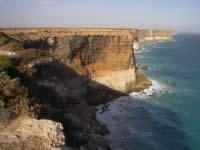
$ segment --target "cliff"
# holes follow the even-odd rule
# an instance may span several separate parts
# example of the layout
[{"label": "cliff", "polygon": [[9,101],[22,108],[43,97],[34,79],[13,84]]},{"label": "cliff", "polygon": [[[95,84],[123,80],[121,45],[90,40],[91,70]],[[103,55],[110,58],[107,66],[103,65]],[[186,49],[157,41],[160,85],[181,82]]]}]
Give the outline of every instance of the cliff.
[{"label": "cliff", "polygon": [[[96,120],[95,108],[87,104],[97,104],[104,103],[112,99],[116,96],[124,95],[136,81],[136,70],[133,50],[132,48],[134,37],[129,31],[125,30],[97,29],[8,29],[6,30],[1,30],[0,39],[0,70],[2,74],[0,82],[0,91],[1,97],[0,102],[0,117],[7,118],[1,112],[5,109],[10,113],[14,113],[14,116],[26,116],[38,118],[46,118],[57,121],[62,123],[64,127],[64,132],[66,137],[65,144],[76,149],[85,149],[92,150],[97,149],[110,150],[114,149],[112,143],[103,137],[109,133],[106,127]],[[3,140],[7,133],[8,135],[2,145],[5,150],[12,144],[8,141],[13,141],[17,147],[31,143],[23,138],[31,136],[34,143],[38,143],[37,138],[41,138],[40,134],[36,134],[31,132],[27,134],[17,133],[21,135],[18,139],[12,136],[16,136],[15,131],[12,135],[9,130],[4,130],[0,136]],[[19,129],[25,128],[34,131],[35,126],[32,128],[28,126],[26,120],[23,120]],[[10,118],[9,122],[17,120],[17,118]],[[46,134],[46,130],[38,130],[42,133]],[[39,124],[39,120],[33,120]],[[45,144],[51,145],[51,141]],[[3,76],[7,74],[8,77]],[[54,127],[52,130],[56,130]]]},{"label": "cliff", "polygon": [[133,46],[134,50],[140,50],[140,45],[143,44],[151,43],[155,42],[164,41],[172,40],[173,36],[176,33],[172,31],[156,30],[140,30],[134,29],[136,30],[132,30],[132,33],[136,36]]},{"label": "cliff", "polygon": [[[114,149],[112,143],[103,137],[110,132],[106,127],[96,120],[96,109],[90,105],[94,105],[105,103],[121,95],[125,95],[133,90],[138,91],[142,90],[147,87],[151,86],[151,82],[141,73],[137,72],[134,55],[134,41],[141,41],[143,34],[136,30],[124,29],[0,29],[0,40],[0,102],[0,119],[7,117],[1,113],[5,109],[10,113],[14,113],[16,117],[9,119],[14,121],[20,116],[29,116],[29,119],[33,117],[38,118],[46,118],[63,123],[64,131],[66,137],[65,144],[76,149],[85,149],[92,150],[97,149],[110,150]],[[18,141],[18,146],[31,141],[24,141],[25,137],[31,136],[41,138],[41,134],[28,133],[28,129],[34,131],[35,126],[29,126],[31,122],[44,125],[49,121],[33,120],[29,121],[23,120],[19,129],[26,128],[27,135],[20,135],[23,137],[18,139],[16,134],[9,134],[11,140],[7,139],[7,144],[3,143],[4,147],[11,145],[8,141]],[[63,146],[63,139],[60,138],[58,146]],[[47,131],[41,127],[38,131],[46,133]],[[4,139],[3,135],[11,131],[7,130],[0,137]],[[53,138],[45,144],[51,145]],[[57,130],[55,127],[51,130]],[[54,149],[53,145],[50,149]]]},{"label": "cliff", "polygon": [[[100,84],[104,85],[112,89],[123,92],[127,92],[132,84],[136,81],[136,72],[134,56],[132,47],[134,39],[134,35],[127,30],[97,29],[20,29],[12,30],[3,30],[4,33],[17,40],[24,43],[25,48],[31,48],[47,50],[51,53],[51,55],[54,59],[58,60],[74,70],[80,75],[85,77]],[[94,86],[91,81],[88,85]]]}]

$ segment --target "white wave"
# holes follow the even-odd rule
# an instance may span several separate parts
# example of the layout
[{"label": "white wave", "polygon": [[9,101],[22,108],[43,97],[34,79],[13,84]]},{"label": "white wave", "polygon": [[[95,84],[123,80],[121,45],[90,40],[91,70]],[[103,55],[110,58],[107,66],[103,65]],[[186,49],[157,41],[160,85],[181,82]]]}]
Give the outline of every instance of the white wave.
[{"label": "white wave", "polygon": [[134,53],[137,54],[147,52],[148,52],[150,51],[146,48],[142,47],[142,48],[136,51],[135,49]]},{"label": "white wave", "polygon": [[136,51],[135,49],[134,53],[137,54],[141,53],[141,51],[142,49]]},{"label": "white wave", "polygon": [[136,53],[149,53],[151,51],[147,48],[143,47],[144,48],[141,48],[139,52]]},{"label": "white wave", "polygon": [[177,40],[176,39],[172,39],[172,40],[169,41],[171,42],[177,42]]},{"label": "white wave", "polygon": [[155,80],[151,80],[152,82],[152,86],[149,87],[149,88],[142,90],[144,91],[138,92],[133,92],[128,96],[134,97],[140,99],[146,99],[152,97],[150,96],[158,95],[166,93],[170,93],[169,94],[171,93],[170,88],[170,87],[166,85]]},{"label": "white wave", "polygon": [[142,52],[147,53],[151,52],[150,51],[149,49],[145,48],[144,49],[143,47]]}]

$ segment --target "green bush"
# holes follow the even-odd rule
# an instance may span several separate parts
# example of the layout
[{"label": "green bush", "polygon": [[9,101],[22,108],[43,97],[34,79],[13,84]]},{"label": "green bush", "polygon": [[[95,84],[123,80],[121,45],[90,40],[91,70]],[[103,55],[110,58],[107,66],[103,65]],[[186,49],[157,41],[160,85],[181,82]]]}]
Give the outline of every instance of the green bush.
[{"label": "green bush", "polygon": [[8,43],[9,42],[9,38],[5,37],[0,37],[0,47]]},{"label": "green bush", "polygon": [[11,59],[4,58],[0,58],[0,68],[4,69],[7,68],[13,68],[15,66],[11,60]]},{"label": "green bush", "polygon": [[19,67],[20,60],[19,59],[9,58],[4,58],[0,57],[0,72],[2,71],[6,72],[9,76],[10,77],[14,78],[17,77],[21,76],[21,74],[18,69]]}]

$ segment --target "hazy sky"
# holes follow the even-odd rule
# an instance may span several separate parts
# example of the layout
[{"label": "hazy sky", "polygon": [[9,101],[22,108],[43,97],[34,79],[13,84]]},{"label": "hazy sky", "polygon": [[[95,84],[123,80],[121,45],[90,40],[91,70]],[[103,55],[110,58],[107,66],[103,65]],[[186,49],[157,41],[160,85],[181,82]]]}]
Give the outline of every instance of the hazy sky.
[{"label": "hazy sky", "polygon": [[77,27],[100,28],[141,28],[164,29],[170,29],[178,31],[185,31],[200,32],[200,0],[0,0],[0,27]]}]

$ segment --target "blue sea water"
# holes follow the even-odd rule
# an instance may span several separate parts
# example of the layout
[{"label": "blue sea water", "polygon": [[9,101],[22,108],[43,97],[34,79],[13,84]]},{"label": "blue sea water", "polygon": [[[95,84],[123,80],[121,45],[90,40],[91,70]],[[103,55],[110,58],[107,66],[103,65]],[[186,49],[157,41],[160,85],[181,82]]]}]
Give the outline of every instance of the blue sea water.
[{"label": "blue sea water", "polygon": [[149,68],[149,70],[143,73],[153,81],[153,86],[141,93],[133,93],[129,96],[125,97],[121,97],[110,103],[107,111],[97,116],[99,120],[107,125],[110,130],[110,134],[106,137],[111,140],[112,140],[117,150],[200,150],[200,34],[176,34],[173,41],[157,43],[149,45],[145,45],[141,53],[135,54],[138,65],[146,64]]}]

